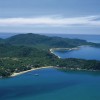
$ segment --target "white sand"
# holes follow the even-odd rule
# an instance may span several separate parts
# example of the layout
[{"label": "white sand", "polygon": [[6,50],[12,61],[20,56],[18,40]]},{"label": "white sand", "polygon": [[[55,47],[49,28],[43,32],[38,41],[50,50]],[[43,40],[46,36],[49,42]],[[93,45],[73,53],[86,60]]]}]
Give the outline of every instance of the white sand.
[{"label": "white sand", "polygon": [[54,66],[48,66],[46,67],[34,68],[32,68],[31,70],[23,71],[18,73],[14,73],[10,76],[13,77],[14,77],[28,72],[35,70],[46,68],[52,68]]}]

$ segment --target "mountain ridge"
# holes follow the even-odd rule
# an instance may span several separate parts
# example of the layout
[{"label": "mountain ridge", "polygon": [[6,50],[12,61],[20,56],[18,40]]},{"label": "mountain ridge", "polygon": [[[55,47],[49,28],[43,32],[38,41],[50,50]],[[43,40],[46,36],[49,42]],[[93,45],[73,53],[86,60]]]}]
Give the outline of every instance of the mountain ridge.
[{"label": "mountain ridge", "polygon": [[38,47],[45,48],[50,48],[48,49],[55,47],[53,48],[59,47],[63,48],[66,47],[64,48],[70,47],[74,47],[84,45],[86,45],[90,43],[85,40],[77,39],[73,39],[58,37],[51,37],[43,35],[30,33],[26,33],[28,34],[21,34],[15,35],[5,39],[3,39],[3,42],[6,43],[14,45],[18,45],[31,46],[37,47],[40,48]]}]

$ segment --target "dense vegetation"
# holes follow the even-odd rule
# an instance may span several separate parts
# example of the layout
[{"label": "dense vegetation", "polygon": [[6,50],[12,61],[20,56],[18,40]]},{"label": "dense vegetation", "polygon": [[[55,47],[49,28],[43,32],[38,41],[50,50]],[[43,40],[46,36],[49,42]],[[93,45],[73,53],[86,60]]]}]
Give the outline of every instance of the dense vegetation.
[{"label": "dense vegetation", "polygon": [[7,77],[11,75],[12,73],[17,72],[28,70],[34,67],[49,66],[55,66],[60,68],[73,69],[81,69],[96,70],[100,70],[100,61],[91,60],[73,59],[60,59],[54,55],[50,53],[49,49],[54,47],[54,48],[58,47],[61,48],[70,47],[74,47],[82,45],[89,45],[99,47],[100,45],[100,44],[98,44],[87,42],[84,40],[74,39],[70,39],[66,38],[66,39],[58,37],[48,37],[46,36],[33,34],[29,33],[30,34],[24,34],[16,35],[6,39],[0,39],[0,76],[3,77]]},{"label": "dense vegetation", "polygon": [[74,47],[82,45],[89,45],[96,46],[100,46],[100,44],[97,44],[85,41],[86,40],[74,39],[65,38],[57,37],[50,37],[42,35],[35,34],[29,33],[27,34],[19,34],[6,39],[3,39],[2,41],[7,44],[17,45],[20,46],[18,45],[30,46],[38,48],[47,49],[49,49],[55,47],[55,48],[58,47],[58,48],[61,47],[65,48],[70,47]]},{"label": "dense vegetation", "polygon": [[96,70],[100,70],[100,61],[92,60],[76,59],[74,58],[67,58],[69,59],[59,60],[58,65],[58,67],[64,69],[77,70],[93,70],[91,71]]}]

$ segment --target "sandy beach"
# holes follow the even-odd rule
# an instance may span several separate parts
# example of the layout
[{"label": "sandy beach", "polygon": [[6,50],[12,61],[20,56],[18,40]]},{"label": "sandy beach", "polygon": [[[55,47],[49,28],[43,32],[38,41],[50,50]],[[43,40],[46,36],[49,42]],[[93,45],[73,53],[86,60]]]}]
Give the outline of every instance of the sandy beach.
[{"label": "sandy beach", "polygon": [[56,56],[60,59],[61,57],[57,55],[53,52],[53,49],[50,49],[50,53],[54,54]]},{"label": "sandy beach", "polygon": [[52,68],[54,66],[49,66],[45,67],[35,68],[32,68],[31,70],[23,71],[18,73],[14,73],[9,77],[14,77],[28,72],[35,70],[46,68]]}]

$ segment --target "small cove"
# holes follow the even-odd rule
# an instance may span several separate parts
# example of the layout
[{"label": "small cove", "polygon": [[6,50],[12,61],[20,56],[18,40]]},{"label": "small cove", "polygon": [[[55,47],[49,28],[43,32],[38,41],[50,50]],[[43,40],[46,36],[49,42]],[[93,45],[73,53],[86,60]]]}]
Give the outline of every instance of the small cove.
[{"label": "small cove", "polygon": [[[45,68],[47,69],[42,69],[36,70],[14,77],[2,79],[0,79],[0,100],[99,100],[100,98],[100,73],[99,71],[95,72],[89,71],[64,71],[53,68]],[[61,52],[57,52],[59,51],[53,52],[57,55],[64,59],[67,58],[76,58],[87,59],[91,59],[100,60],[100,48],[96,48],[90,47],[84,46],[86,47],[82,47],[79,49],[66,52],[67,51]],[[34,76],[34,74],[38,74],[40,76]]]},{"label": "small cove", "polygon": [[87,46],[83,46],[78,49],[69,51],[54,51],[53,53],[58,56],[62,58],[62,59],[69,58],[77,58],[81,59],[94,60],[100,60],[100,54],[99,56],[100,52],[100,48],[98,48]]}]

